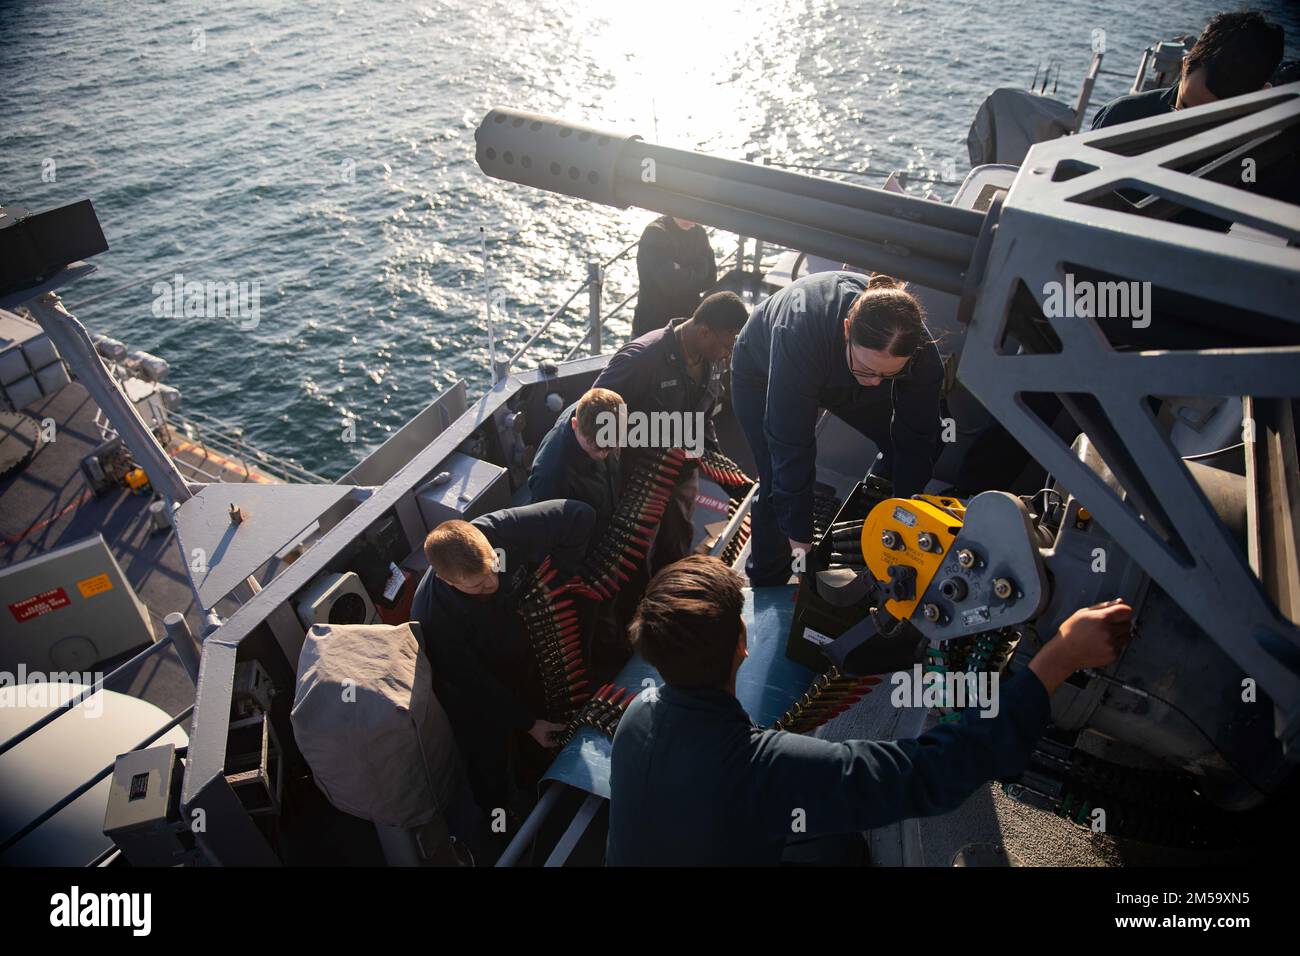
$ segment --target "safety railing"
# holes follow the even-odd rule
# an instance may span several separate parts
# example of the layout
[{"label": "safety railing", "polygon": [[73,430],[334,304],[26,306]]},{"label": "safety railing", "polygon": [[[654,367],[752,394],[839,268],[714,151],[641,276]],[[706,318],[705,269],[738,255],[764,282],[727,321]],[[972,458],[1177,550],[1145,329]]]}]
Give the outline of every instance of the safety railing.
[{"label": "safety railing", "polygon": [[[605,272],[639,246],[639,237],[602,263],[594,260],[588,264],[588,277],[576,287],[559,307],[550,314],[528,337],[522,346],[513,353],[505,363],[506,371],[518,363],[539,339],[584,291],[588,292],[588,328],[582,337],[566,352],[562,361],[571,361],[585,348],[592,347],[592,355],[601,354],[601,336],[605,323],[619,314],[637,299],[639,290],[635,290],[623,298],[610,310],[603,312],[601,295],[605,282]],[[739,257],[743,258],[746,238],[739,236],[737,248],[726,254],[718,264],[721,269]],[[763,257],[761,242],[755,249],[756,258]],[[706,229],[711,240],[719,230]]]},{"label": "safety railing", "polygon": [[[205,460],[212,451],[244,468],[246,478],[251,467],[274,479],[285,482],[329,484],[329,479],[315,473],[293,461],[259,449],[244,442],[240,428],[202,412],[191,411],[184,414],[168,413],[168,425],[174,431],[178,430],[204,453]],[[178,461],[178,466],[187,467],[203,480],[218,481],[222,469],[218,467],[216,477],[206,468],[188,461]]]},{"label": "safety railing", "polygon": [[[166,449],[177,468],[189,478],[204,482],[228,481],[227,472],[242,469],[244,481],[252,480],[251,471],[255,469],[264,476],[285,483],[329,484],[330,480],[289,459],[267,452],[243,441],[242,428],[204,412],[193,410],[186,413],[164,410],[158,410],[163,422],[155,420],[152,426],[158,435],[158,426],[165,425],[174,435],[179,431],[195,448],[201,459],[197,462]],[[105,441],[118,433],[103,409],[96,409],[95,421]],[[130,370],[120,363],[104,361],[113,377],[122,383],[132,376]],[[213,457],[225,459],[231,467],[215,463],[208,465],[208,459]]]},{"label": "safety railing", "polygon": [[[605,322],[614,317],[635,301],[639,293],[639,288],[626,296],[608,312],[601,315],[599,321],[602,328]],[[565,362],[572,360],[584,348],[590,343],[594,328],[590,327],[579,341],[572,346],[564,358]],[[737,248],[726,254],[718,264],[720,268],[724,268],[738,257],[743,255],[740,250],[742,245],[746,240],[742,237]],[[766,260],[762,260],[762,244],[759,243],[755,254],[762,262],[762,268],[767,265]],[[710,230],[711,237],[717,230]]]}]

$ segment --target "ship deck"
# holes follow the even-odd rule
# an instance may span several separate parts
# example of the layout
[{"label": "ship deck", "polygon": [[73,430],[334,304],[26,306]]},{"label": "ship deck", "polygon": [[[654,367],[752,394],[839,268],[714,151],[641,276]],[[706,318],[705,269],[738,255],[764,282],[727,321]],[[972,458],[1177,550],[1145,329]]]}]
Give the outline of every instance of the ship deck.
[{"label": "ship deck", "polygon": [[[44,446],[26,469],[0,483],[0,565],[15,563],[98,533],[102,536],[147,609],[157,636],[164,634],[163,617],[174,610],[185,614],[194,633],[200,633],[203,625],[172,531],[154,531],[147,511],[152,496],[118,488],[96,497],[79,466],[83,458],[104,441],[95,403],[81,386],[74,383],[24,410],[28,415],[57,422],[57,440]],[[1152,846],[1093,833],[1053,815],[1011,800],[995,784],[979,788],[959,809],[942,816],[869,833],[872,861],[878,865],[952,866],[961,852],[975,850],[978,862],[1060,866],[1096,866],[1244,862],[1242,849],[1217,855]],[[168,648],[123,672],[110,687],[148,701],[175,715],[194,702],[194,688],[173,649]],[[930,723],[923,714],[891,706],[886,682],[852,709],[815,732],[828,740],[905,736]],[[825,416],[819,430],[818,482],[844,499],[876,450],[833,416]],[[568,862],[570,866],[601,863],[606,815],[602,809]],[[735,420],[726,410],[716,421],[724,450],[752,475],[753,463]],[[564,826],[569,814],[561,809],[541,834],[541,844],[560,834],[547,832]],[[242,469],[232,463],[217,466],[224,480],[245,481]],[[697,541],[711,536],[706,509],[697,510]],[[584,794],[576,789],[562,806],[577,808]],[[130,655],[101,663],[106,673]],[[982,852],[993,847],[1004,848],[1009,857]],[[784,633],[767,637],[784,644]]]},{"label": "ship deck", "polygon": [[[103,417],[95,402],[80,384],[73,382],[23,409],[23,413],[40,421],[51,419],[55,425],[55,440],[44,444],[26,468],[0,482],[0,566],[12,565],[98,534],[102,537],[148,612],[156,638],[164,636],[163,617],[176,610],[185,615],[194,634],[202,633],[203,623],[172,530],[154,531],[147,509],[154,496],[119,487],[97,496],[82,471],[81,461],[104,442]],[[126,670],[111,682],[109,689],[139,697],[175,715],[193,703],[194,687],[173,649],[169,647]],[[173,450],[174,454],[189,454],[196,463],[232,482],[245,480],[243,470],[234,464],[202,463],[201,448]],[[129,653],[100,662],[97,668],[107,673],[129,658]]]}]

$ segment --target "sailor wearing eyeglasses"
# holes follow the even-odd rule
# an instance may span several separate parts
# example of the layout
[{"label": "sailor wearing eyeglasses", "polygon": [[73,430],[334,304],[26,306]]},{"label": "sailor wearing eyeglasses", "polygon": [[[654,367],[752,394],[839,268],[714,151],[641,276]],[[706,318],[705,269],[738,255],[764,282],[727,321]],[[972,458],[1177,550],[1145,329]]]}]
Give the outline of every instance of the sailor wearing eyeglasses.
[{"label": "sailor wearing eyeglasses", "polygon": [[752,545],[747,571],[752,586],[785,584],[791,574],[792,549],[809,550],[813,532],[813,495],[816,473],[815,428],[819,409],[827,409],[874,442],[884,456],[875,473],[892,478],[894,493],[902,498],[922,491],[930,478],[938,447],[943,366],[919,303],[901,282],[886,276],[829,270],[799,279],[755,308],[736,341],[731,363],[733,408],[752,450],[761,482],[751,515]]}]

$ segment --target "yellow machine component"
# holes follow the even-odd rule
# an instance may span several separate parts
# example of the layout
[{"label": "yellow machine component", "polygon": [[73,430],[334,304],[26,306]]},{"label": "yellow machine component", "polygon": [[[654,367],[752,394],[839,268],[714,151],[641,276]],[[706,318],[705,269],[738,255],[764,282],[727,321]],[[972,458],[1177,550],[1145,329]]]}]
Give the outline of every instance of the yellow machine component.
[{"label": "yellow machine component", "polygon": [[897,619],[910,618],[961,528],[965,512],[964,504],[955,498],[919,495],[910,499],[892,498],[882,501],[872,509],[863,525],[861,544],[864,559],[873,576],[882,583],[889,584],[893,578],[890,566],[911,567],[915,573],[914,590],[909,600],[886,600],[884,608]]},{"label": "yellow machine component", "polygon": [[128,471],[124,477],[127,484],[133,491],[138,491],[147,486],[149,483],[147,476],[143,470],[137,467]]}]

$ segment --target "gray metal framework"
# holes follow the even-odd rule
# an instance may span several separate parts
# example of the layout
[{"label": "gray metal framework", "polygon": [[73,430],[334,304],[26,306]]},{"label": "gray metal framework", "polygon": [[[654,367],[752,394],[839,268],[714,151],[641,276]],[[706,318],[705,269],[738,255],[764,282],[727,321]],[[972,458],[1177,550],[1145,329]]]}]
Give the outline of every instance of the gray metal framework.
[{"label": "gray metal framework", "polygon": [[[276,616],[291,607],[294,596],[373,523],[398,507],[473,432],[492,419],[523,386],[550,380],[554,374],[539,369],[512,374],[500,382],[325,534],[204,640],[181,804],[187,818],[203,809],[206,829],[195,836],[209,861],[226,865],[276,865],[279,861],[245,810],[224,775],[231,703],[240,644],[264,624],[276,632]],[[598,356],[566,364],[564,374],[578,374],[602,368],[609,356]],[[300,646],[303,633],[295,618],[285,626]],[[289,662],[297,661],[297,649],[283,638],[281,645]]]},{"label": "gray metal framework", "polygon": [[[1197,108],[1035,145],[1003,202],[993,201],[986,216],[903,196],[648,144],[634,137],[510,109],[490,110],[476,132],[476,162],[494,177],[619,207],[634,205],[780,243],[961,295],[960,316],[972,318],[958,373],[963,383],[1058,482],[1084,502],[1109,533],[1266,692],[1277,707],[1276,733],[1291,754],[1300,730],[1300,633],[1278,606],[1294,607],[1297,593],[1294,479],[1283,456],[1294,443],[1294,427],[1276,401],[1300,395],[1300,249],[1300,220],[1296,207],[1234,186],[1248,160],[1263,168],[1300,147],[1300,83]],[[1254,516],[1289,528],[1255,527],[1249,561],[1239,551],[1161,428],[1148,396],[1247,396],[1263,412],[1245,433]],[[1224,308],[1222,313],[1185,322],[1176,307],[1161,315],[1137,349],[1111,340],[1093,318],[1047,318],[1042,313],[1048,286],[1075,268],[1116,280],[1144,282]],[[1031,393],[1056,395],[1089,437],[1123,490],[1111,490],[1024,402]],[[1267,233],[1276,245],[1172,221],[1187,209]],[[1145,197],[1132,204],[1119,189]]]},{"label": "gray metal framework", "polygon": [[[1269,696],[1276,707],[1276,733],[1292,756],[1300,726],[1300,630],[1278,610],[1282,590],[1264,585],[1294,580],[1296,500],[1288,500],[1284,468],[1254,468],[1252,494],[1269,504],[1265,522],[1290,522],[1290,553],[1273,546],[1267,559],[1284,565],[1263,570],[1243,556],[1160,426],[1148,396],[1249,396],[1258,402],[1300,396],[1300,250],[1168,221],[1184,207],[1243,224],[1290,243],[1300,242],[1300,216],[1294,206],[1229,185],[1247,158],[1263,164],[1282,150],[1294,150],[1300,133],[1300,83],[1219,103],[1033,146],[1002,207],[961,360],[958,378],[1064,488],[1076,495],[1115,539]],[[1138,349],[1127,349],[1093,317],[1026,316],[1023,289],[1043,308],[1052,282],[1065,284],[1067,271],[1076,266],[1117,280],[1143,282],[1222,306],[1224,312],[1186,324],[1179,308],[1157,315]],[[1100,453],[1124,494],[1086,466],[1024,401],[1031,392],[1056,394]],[[1294,434],[1280,434],[1275,420],[1261,417],[1242,428],[1249,458],[1259,459],[1257,446],[1294,447]],[[1134,206],[1116,193],[1120,188],[1148,196]],[[1185,347],[1195,333],[1215,347]],[[1243,326],[1242,310],[1259,318]]]}]

